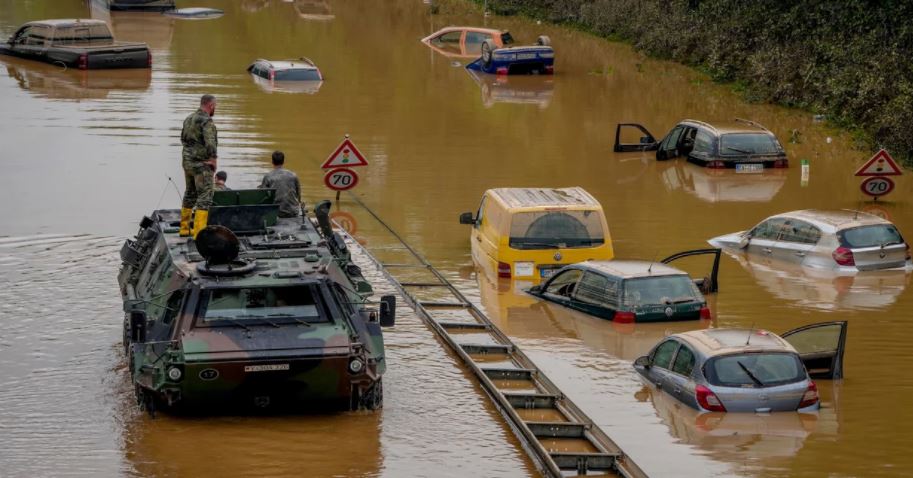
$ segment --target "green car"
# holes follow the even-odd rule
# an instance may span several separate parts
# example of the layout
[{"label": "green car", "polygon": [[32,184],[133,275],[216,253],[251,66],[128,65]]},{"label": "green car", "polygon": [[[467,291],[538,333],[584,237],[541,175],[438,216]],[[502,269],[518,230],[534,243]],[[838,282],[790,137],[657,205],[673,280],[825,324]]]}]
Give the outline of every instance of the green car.
[{"label": "green car", "polygon": [[333,231],[328,216],[330,203],[326,200],[315,207],[315,217],[278,218],[274,190],[216,191],[207,226],[195,239],[179,236],[180,210],[157,210],[142,220],[136,237],[126,241],[121,251],[122,266],[118,279],[124,305],[124,344],[138,403],[151,413],[160,406],[177,411],[213,412],[224,409],[283,410],[306,412],[318,409],[375,409],[383,406],[382,378],[386,365],[381,327],[394,325],[395,297],[384,296],[379,303],[368,303],[373,289],[353,262],[343,237]]},{"label": "green car", "polygon": [[[588,261],[567,266],[555,273],[548,281],[527,290],[531,295],[602,318],[622,323],[710,319],[711,315],[702,291],[715,292],[719,255],[719,249],[706,249],[678,254],[660,262],[630,260]],[[698,254],[715,254],[714,268],[710,277],[694,280],[685,272],[664,263],[682,257]]]}]

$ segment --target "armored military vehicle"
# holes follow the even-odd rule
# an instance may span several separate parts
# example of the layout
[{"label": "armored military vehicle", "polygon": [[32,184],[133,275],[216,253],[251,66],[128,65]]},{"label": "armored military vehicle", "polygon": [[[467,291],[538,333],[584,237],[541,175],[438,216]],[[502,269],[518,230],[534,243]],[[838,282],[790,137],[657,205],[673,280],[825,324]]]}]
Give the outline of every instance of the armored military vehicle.
[{"label": "armored military vehicle", "polygon": [[331,229],[328,200],[315,207],[315,217],[278,218],[274,190],[216,191],[207,226],[195,239],[179,236],[179,210],[157,210],[142,220],[136,237],[126,241],[121,251],[122,267],[118,279],[124,305],[124,344],[139,404],[151,413],[163,405],[175,411],[213,411],[229,407],[306,412],[315,408],[353,409],[376,409],[382,406],[382,376],[386,368],[381,327],[394,325],[395,298],[388,295],[373,303],[368,300],[373,290],[351,258],[343,238]]}]

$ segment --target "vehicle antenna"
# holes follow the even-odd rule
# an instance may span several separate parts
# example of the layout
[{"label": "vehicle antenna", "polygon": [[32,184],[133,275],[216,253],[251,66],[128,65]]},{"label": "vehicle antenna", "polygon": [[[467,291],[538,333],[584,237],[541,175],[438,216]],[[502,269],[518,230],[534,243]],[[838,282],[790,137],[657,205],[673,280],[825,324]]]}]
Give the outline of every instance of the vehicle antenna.
[{"label": "vehicle antenna", "polygon": [[753,331],[754,325],[756,324],[752,323],[751,328],[750,326],[749,331],[747,339],[745,344],[746,346],[749,345],[751,336]]},{"label": "vehicle antenna", "polygon": [[172,185],[178,197],[179,201],[179,203],[183,201],[183,197],[176,183],[172,178],[172,177],[168,176],[168,180]]}]

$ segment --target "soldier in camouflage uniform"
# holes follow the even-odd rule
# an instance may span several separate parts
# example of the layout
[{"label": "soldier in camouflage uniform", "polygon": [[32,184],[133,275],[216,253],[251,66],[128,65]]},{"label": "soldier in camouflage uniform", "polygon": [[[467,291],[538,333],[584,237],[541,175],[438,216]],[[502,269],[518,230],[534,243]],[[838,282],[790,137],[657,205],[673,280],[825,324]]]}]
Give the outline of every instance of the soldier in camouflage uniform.
[{"label": "soldier in camouflage uniform", "polygon": [[[216,168],[217,154],[217,131],[212,119],[216,109],[216,98],[209,94],[202,96],[199,109],[184,120],[181,136],[182,149],[182,164],[185,175],[185,190],[181,214],[180,235],[196,237],[197,233],[207,226],[208,210],[212,203],[213,187],[213,173]],[[192,211],[196,208],[192,230],[190,222]]]},{"label": "soldier in camouflage uniform", "polygon": [[231,189],[226,185],[227,177],[227,173],[224,171],[219,171],[215,174],[214,191],[230,191]]},{"label": "soldier in camouflage uniform", "polygon": [[284,168],[284,163],[285,157],[283,152],[279,151],[275,151],[272,155],[272,162],[274,169],[265,175],[259,187],[259,188],[276,189],[276,201],[279,205],[279,209],[278,213],[279,217],[297,217],[301,211],[300,194],[300,185],[298,177],[295,173]]}]

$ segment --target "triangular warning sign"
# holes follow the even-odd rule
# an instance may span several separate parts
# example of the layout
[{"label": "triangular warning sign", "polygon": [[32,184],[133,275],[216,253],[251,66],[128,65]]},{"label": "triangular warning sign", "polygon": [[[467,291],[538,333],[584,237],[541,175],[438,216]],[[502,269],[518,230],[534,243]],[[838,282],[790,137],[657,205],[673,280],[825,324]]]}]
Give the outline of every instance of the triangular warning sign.
[{"label": "triangular warning sign", "polygon": [[367,166],[368,164],[365,158],[350,140],[347,137],[326,160],[321,167],[323,169],[331,169],[339,167],[344,167]]},{"label": "triangular warning sign", "polygon": [[886,150],[883,149],[878,152],[868,161],[856,171],[855,176],[894,176],[901,175],[902,171],[894,159],[890,156]]}]

